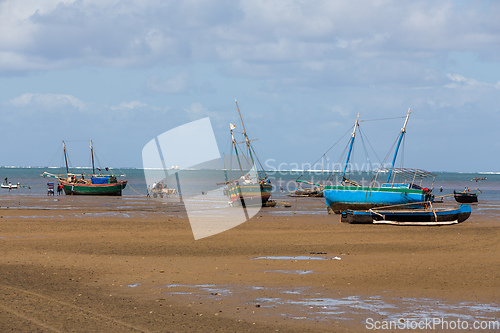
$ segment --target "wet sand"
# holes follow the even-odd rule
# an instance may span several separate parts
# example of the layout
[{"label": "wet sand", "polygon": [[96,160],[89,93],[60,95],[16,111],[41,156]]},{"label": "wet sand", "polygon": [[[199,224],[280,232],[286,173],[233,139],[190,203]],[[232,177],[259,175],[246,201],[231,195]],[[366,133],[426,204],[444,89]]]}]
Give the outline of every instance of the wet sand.
[{"label": "wet sand", "polygon": [[195,332],[284,332],[364,331],[367,317],[379,320],[408,316],[461,318],[469,321],[498,318],[500,306],[500,218],[473,208],[473,215],[462,224],[439,227],[406,227],[379,225],[351,225],[340,223],[339,216],[327,215],[321,199],[305,198],[290,198],[291,208],[281,206],[263,209],[249,221],[221,234],[195,241],[185,212],[179,204],[166,205],[153,200],[126,198],[87,198],[63,196],[58,197],[4,197],[0,202],[0,331],[6,331]]}]

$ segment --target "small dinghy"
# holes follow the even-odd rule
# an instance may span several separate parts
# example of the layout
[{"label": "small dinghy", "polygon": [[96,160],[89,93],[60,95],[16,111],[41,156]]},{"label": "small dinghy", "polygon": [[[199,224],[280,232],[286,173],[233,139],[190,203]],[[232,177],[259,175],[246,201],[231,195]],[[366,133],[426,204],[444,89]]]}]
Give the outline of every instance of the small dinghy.
[{"label": "small dinghy", "polygon": [[16,184],[8,183],[10,184],[2,183],[0,186],[3,189],[19,189],[24,187],[28,187],[27,186],[23,186],[18,183]]},{"label": "small dinghy", "polygon": [[471,214],[471,207],[468,205],[462,205],[456,209],[416,209],[396,210],[372,209],[364,211],[359,211],[347,210],[342,213],[341,222],[353,224],[382,224],[405,225],[426,225],[430,226],[455,224],[460,223],[468,219]]},{"label": "small dinghy", "polygon": [[457,202],[462,203],[474,203],[478,202],[478,198],[477,193],[481,193],[481,191],[477,190],[479,192],[470,192],[475,190],[469,190],[471,191],[458,192],[454,191],[454,197]]}]

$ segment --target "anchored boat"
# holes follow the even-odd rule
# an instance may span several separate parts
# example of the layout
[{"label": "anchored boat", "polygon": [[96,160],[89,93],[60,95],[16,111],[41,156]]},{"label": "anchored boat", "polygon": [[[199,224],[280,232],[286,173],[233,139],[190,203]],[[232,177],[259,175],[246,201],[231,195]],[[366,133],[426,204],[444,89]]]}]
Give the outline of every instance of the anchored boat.
[{"label": "anchored boat", "polygon": [[[232,205],[253,206],[266,206],[271,194],[272,188],[271,183],[256,154],[251,144],[251,140],[248,137],[240,110],[237,101],[235,100],[236,105],[241,123],[244,141],[239,143],[235,138],[235,132],[236,126],[230,123],[230,130],[232,145],[238,165],[237,176],[235,176],[233,168],[229,166],[229,175],[226,170],[226,177],[224,193],[228,196]],[[239,144],[244,144],[244,149],[240,148]],[[256,162],[261,167],[257,170]]]},{"label": "anchored boat", "polygon": [[[395,205],[414,203],[417,205],[424,202],[433,200],[433,196],[429,188],[422,187],[422,180],[429,178],[434,179],[435,175],[426,171],[418,169],[414,169],[394,168],[398,152],[403,138],[406,132],[406,128],[411,111],[409,109],[404,124],[397,140],[397,144],[393,158],[391,167],[388,169],[379,169],[374,180],[367,186],[363,186],[346,177],[346,172],[349,165],[354,141],[359,123],[357,118],[351,135],[347,157],[342,175],[342,180],[339,185],[325,186],[323,191],[329,214],[334,213],[338,214],[345,210],[350,209],[359,210],[368,209],[380,206]],[[384,184],[378,185],[377,176],[387,174],[387,178]]]},{"label": "anchored boat", "polygon": [[458,192],[454,191],[454,197],[457,202],[462,203],[474,203],[478,202],[478,198],[477,193],[480,193],[479,189],[478,192],[470,192],[475,190],[470,190],[468,191]]},{"label": "anchored boat", "polygon": [[350,210],[342,211],[341,222],[353,224],[381,224],[404,225],[445,225],[461,223],[469,218],[471,214],[471,207],[468,205],[462,205],[456,209],[434,209],[430,208],[420,209],[401,209],[395,210],[373,209],[361,211]]},{"label": "anchored boat", "polygon": [[92,161],[92,174],[88,175],[70,173],[69,170],[66,148],[66,144],[63,140],[63,149],[66,169],[66,173],[58,175],[45,172],[41,175],[46,178],[54,178],[58,180],[63,187],[64,192],[68,195],[96,195],[121,196],[123,189],[127,186],[127,181],[118,180],[116,175],[109,175],[97,174],[95,173],[93,144],[90,140],[91,157]]}]

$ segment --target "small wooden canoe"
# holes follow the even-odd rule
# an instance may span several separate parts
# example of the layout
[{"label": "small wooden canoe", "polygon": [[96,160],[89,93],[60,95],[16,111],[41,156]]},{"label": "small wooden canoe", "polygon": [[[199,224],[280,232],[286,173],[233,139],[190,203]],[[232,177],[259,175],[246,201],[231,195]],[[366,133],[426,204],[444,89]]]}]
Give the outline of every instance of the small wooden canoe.
[{"label": "small wooden canoe", "polygon": [[347,210],[342,213],[341,222],[353,224],[382,224],[405,225],[445,225],[461,223],[469,218],[471,214],[471,207],[468,205],[462,205],[456,209],[418,209],[396,210],[373,210],[359,211]]},{"label": "small wooden canoe", "polygon": [[456,201],[460,203],[473,203],[478,202],[478,200],[477,193],[469,192],[458,192],[454,191],[454,196]]}]

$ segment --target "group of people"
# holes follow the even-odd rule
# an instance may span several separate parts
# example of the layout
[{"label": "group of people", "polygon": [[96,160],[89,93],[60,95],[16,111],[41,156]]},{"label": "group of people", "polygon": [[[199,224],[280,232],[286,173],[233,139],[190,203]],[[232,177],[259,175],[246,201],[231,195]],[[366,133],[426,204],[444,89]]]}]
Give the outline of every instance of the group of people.
[{"label": "group of people", "polygon": [[[242,185],[254,184],[254,182],[248,173],[247,175],[242,175],[239,179],[239,183]],[[266,177],[260,180],[259,183],[261,185],[267,184],[270,185],[271,183],[270,179],[266,176]],[[235,182],[236,184],[236,181]]]},{"label": "group of people", "polygon": [[169,197],[172,195],[178,195],[178,191],[175,189],[169,189],[168,186],[163,183],[164,182],[158,183],[154,182],[151,188],[148,184],[147,191],[147,197],[151,197],[151,193],[155,199],[159,195],[162,199],[164,196]]},{"label": "group of people", "polygon": [[[6,177],[4,180],[4,185],[8,185],[8,189],[10,193],[14,187],[14,185],[10,182],[8,182],[8,178]],[[20,188],[20,184],[18,181],[15,187],[16,188]]]},{"label": "group of people", "polygon": [[262,180],[260,182],[261,185],[264,184],[270,185],[271,184],[270,180],[267,176]]},{"label": "group of people", "polygon": [[[50,195],[55,195],[54,190],[54,183],[52,183],[48,182],[47,184],[48,190],[47,194]],[[57,193],[57,195],[62,195],[63,191],[63,185],[59,183],[56,187]]]},{"label": "group of people", "polygon": [[90,180],[85,180],[85,178],[84,174],[81,174],[81,178],[79,180],[75,175],[71,175],[68,179],[68,182],[75,183],[85,183],[89,181]]}]

